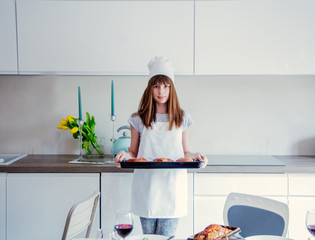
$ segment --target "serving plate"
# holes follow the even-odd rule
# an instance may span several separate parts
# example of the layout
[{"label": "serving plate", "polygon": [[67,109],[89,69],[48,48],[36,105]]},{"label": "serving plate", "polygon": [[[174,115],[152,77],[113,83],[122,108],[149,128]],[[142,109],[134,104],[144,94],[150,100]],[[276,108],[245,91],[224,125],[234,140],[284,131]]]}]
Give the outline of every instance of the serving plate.
[{"label": "serving plate", "polygon": [[195,168],[199,168],[201,167],[201,163],[200,161],[188,162],[175,162],[177,161],[171,162],[155,162],[151,161],[145,162],[134,162],[122,161],[121,164],[121,168],[137,169],[139,168],[146,169],[148,168],[153,169],[170,168],[175,169],[179,169],[184,168],[182,169]]},{"label": "serving plate", "polygon": [[[226,237],[225,235],[222,239],[228,239],[228,237],[229,237],[239,232],[240,232],[240,228],[238,227],[234,227],[230,226],[220,225],[221,226],[230,230],[231,230],[227,235],[226,233]],[[188,240],[195,240],[194,236],[197,234],[195,234],[193,235],[189,237],[188,236]],[[219,239],[221,240],[221,238]]]}]

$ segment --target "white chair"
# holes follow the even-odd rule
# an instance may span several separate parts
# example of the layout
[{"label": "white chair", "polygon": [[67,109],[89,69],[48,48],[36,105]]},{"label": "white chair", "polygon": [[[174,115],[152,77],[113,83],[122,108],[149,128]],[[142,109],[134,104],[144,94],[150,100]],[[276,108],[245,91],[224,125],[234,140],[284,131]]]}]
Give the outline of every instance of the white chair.
[{"label": "white chair", "polygon": [[238,193],[230,193],[227,198],[225,204],[224,208],[223,213],[224,224],[231,226],[240,227],[241,230],[240,235],[245,238],[248,237],[258,235],[286,236],[288,226],[289,212],[287,204],[267,198],[262,197],[253,195]]},{"label": "white chair", "polygon": [[280,236],[264,235],[256,235],[258,236],[253,236],[245,238],[244,240],[293,240],[295,239],[289,238],[288,238]]},{"label": "white chair", "polygon": [[95,192],[90,196],[86,199],[73,205],[68,214],[62,238],[62,240],[66,240],[71,239],[84,231],[86,231],[85,239],[89,237],[93,222],[95,213],[98,203],[100,195],[100,193],[99,192]]}]

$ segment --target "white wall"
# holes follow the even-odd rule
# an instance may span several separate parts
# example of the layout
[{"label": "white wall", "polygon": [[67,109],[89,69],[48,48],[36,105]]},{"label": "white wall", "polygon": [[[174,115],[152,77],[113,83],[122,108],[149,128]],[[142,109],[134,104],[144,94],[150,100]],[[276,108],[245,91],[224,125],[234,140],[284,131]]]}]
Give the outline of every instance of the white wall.
[{"label": "white wall", "polygon": [[[177,76],[176,85],[181,104],[184,109],[190,112],[195,122],[191,132],[191,147],[193,151],[198,151],[210,154],[262,154],[285,155],[315,155],[315,76],[198,76]],[[68,115],[78,115],[77,98],[77,86],[81,85],[83,112],[87,111],[96,117],[96,132],[98,136],[106,138],[105,152],[110,154],[112,131],[112,123],[110,119],[110,80],[115,79],[116,112],[117,118],[115,125],[115,129],[122,125],[126,125],[128,116],[136,110],[147,81],[146,77],[110,76],[0,76],[0,153],[70,154],[79,152],[78,142],[71,137],[70,132],[56,129],[60,119]],[[115,137],[121,136],[116,133]]]}]

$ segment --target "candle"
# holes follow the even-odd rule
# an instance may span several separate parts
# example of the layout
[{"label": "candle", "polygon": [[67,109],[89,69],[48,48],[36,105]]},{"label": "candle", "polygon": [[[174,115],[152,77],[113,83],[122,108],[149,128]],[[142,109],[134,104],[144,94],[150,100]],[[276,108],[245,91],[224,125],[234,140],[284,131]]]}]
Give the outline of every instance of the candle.
[{"label": "candle", "polygon": [[81,100],[81,94],[80,85],[78,88],[78,98],[79,112],[79,120],[82,120],[82,115]]},{"label": "candle", "polygon": [[114,102],[114,82],[112,79],[111,86],[111,115],[114,116],[115,115]]}]

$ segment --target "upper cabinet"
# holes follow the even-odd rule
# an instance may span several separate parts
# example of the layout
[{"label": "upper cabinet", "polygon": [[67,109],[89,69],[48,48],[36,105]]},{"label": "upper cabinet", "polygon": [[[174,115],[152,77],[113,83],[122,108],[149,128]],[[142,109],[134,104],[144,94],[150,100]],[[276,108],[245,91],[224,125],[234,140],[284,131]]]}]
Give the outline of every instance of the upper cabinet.
[{"label": "upper cabinet", "polygon": [[19,52],[19,72],[23,74],[42,73],[81,74],[135,75],[148,73],[146,64],[156,55],[169,57],[174,64],[177,74],[193,74],[194,7],[194,1],[112,1],[64,0],[60,1],[40,0],[17,0],[17,17]]},{"label": "upper cabinet", "polygon": [[168,56],[174,64],[176,75],[235,75],[258,74],[301,74],[306,75],[315,74],[315,29],[313,25],[315,21],[315,0],[233,0],[229,1],[197,0],[155,0],[149,1],[135,0],[0,0],[0,29],[1,33],[0,44],[0,74],[14,73],[27,74],[40,74],[117,75],[144,75],[148,73],[146,64],[155,56]]},{"label": "upper cabinet", "polygon": [[17,54],[16,33],[16,29],[15,6],[15,0],[0,0],[0,34],[1,32],[0,41],[0,74],[17,74]]},{"label": "upper cabinet", "polygon": [[195,13],[195,74],[200,75],[213,75],[269,74],[315,74],[315,30],[314,26],[315,18],[315,1],[311,0],[277,0],[233,1],[200,1],[196,0]]}]

